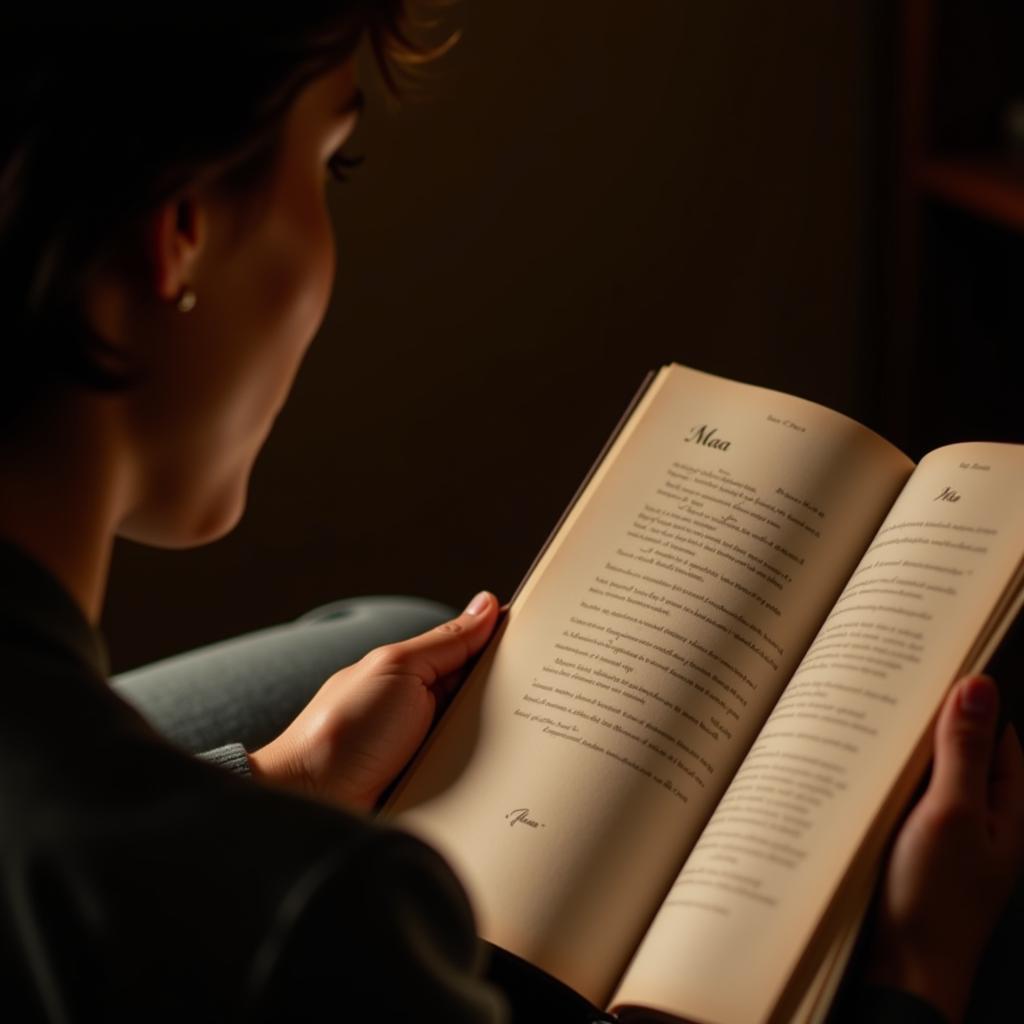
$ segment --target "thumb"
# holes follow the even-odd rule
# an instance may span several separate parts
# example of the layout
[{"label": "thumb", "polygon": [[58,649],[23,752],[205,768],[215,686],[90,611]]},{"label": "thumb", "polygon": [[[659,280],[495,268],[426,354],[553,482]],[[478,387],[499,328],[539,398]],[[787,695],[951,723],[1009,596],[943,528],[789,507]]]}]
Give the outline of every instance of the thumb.
[{"label": "thumb", "polygon": [[374,670],[382,673],[397,672],[416,675],[428,686],[460,668],[483,647],[492,632],[498,616],[498,602],[492,593],[484,591],[475,596],[465,610],[457,617],[415,637],[376,649],[366,656],[363,662],[370,662]]},{"label": "thumb", "polygon": [[988,800],[988,783],[993,750],[999,700],[998,691],[993,681],[984,675],[962,679],[954,687],[941,710],[936,728],[934,764],[931,789],[935,797],[947,803],[986,808]]}]

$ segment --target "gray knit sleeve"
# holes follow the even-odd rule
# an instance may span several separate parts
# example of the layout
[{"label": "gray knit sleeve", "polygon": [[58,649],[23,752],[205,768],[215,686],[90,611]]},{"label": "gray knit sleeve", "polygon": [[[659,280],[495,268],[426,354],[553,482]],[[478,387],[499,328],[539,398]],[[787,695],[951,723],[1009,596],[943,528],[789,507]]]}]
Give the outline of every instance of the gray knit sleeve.
[{"label": "gray knit sleeve", "polygon": [[213,764],[240,775],[250,775],[251,771],[247,753],[241,743],[231,743],[196,755],[208,763]]}]

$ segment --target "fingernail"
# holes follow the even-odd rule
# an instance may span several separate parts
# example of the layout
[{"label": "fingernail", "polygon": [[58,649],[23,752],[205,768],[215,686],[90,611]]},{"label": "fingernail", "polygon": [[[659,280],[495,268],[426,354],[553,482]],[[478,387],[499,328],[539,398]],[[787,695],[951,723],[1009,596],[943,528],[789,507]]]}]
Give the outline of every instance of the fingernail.
[{"label": "fingernail", "polygon": [[478,615],[483,613],[489,608],[491,600],[491,596],[488,592],[484,591],[477,594],[468,605],[465,610],[469,615]]},{"label": "fingernail", "polygon": [[988,719],[992,714],[996,704],[997,696],[996,689],[992,680],[986,677],[977,677],[969,680],[966,685],[962,687],[960,694],[960,706],[966,715],[981,720]]}]

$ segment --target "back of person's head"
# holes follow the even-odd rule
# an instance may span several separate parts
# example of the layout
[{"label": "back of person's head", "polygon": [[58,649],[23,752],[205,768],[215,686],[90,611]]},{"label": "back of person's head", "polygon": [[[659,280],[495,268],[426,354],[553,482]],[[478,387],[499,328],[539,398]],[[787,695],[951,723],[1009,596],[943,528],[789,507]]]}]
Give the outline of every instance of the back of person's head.
[{"label": "back of person's head", "polygon": [[164,16],[149,12],[148,5],[76,4],[70,14],[51,4],[33,14],[0,13],[0,239],[0,422],[9,424],[55,381],[72,381],[91,388],[118,388],[126,382],[96,357],[104,342],[81,323],[78,296],[91,270],[121,242],[138,217],[197,179],[240,190],[259,176],[275,153],[276,133],[292,100],[310,80],[351,56],[361,39],[369,38],[385,77],[419,54],[406,35],[404,0],[337,0],[260,5],[186,2]]}]

